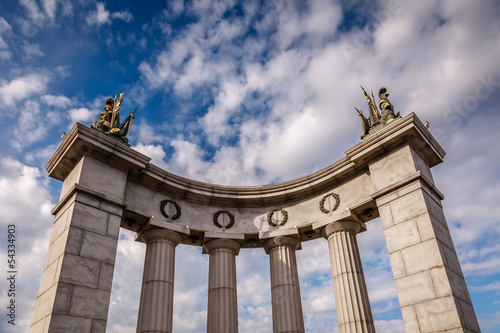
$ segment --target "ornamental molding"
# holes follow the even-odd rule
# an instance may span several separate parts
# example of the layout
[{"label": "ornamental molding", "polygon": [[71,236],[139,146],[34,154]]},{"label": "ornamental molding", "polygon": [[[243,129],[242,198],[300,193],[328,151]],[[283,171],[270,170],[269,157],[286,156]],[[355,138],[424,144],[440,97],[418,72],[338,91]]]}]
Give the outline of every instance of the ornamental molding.
[{"label": "ornamental molding", "polygon": [[[288,220],[288,212],[285,210],[280,208],[276,208],[267,214],[267,221],[269,225],[273,227],[282,226],[286,224]],[[281,212],[283,215],[283,219],[282,221],[278,223],[274,223],[272,220],[272,218],[275,212]]]},{"label": "ornamental molding", "polygon": [[[339,207],[340,203],[340,197],[338,194],[331,192],[333,193],[329,193],[323,197],[320,201],[319,206],[319,208],[324,214],[328,214],[334,211]],[[325,202],[330,196],[334,198],[336,202],[335,203],[334,207],[330,210],[327,210],[325,207]]]},{"label": "ornamental molding", "polygon": [[[178,219],[181,215],[181,208],[175,201],[169,200],[162,200],[160,204],[160,210],[163,216],[168,220],[174,220]],[[176,210],[176,212],[171,218],[165,211],[165,206],[168,204],[166,203],[170,203],[173,204]]]},{"label": "ornamental molding", "polygon": [[[225,229],[229,229],[234,225],[235,221],[234,215],[228,211],[224,210],[221,210],[214,213],[213,218],[213,223],[219,228]],[[221,214],[227,214],[230,220],[229,224],[225,226],[221,225],[218,221],[218,219]]]}]

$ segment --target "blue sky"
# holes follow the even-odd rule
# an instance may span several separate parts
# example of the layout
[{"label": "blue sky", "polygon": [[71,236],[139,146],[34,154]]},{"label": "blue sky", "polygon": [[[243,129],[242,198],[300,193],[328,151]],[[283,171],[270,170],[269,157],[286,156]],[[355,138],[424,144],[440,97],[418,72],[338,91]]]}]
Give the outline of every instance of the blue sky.
[{"label": "blue sky", "polygon": [[[8,224],[17,225],[19,271],[18,326],[8,326],[4,317],[0,322],[1,332],[25,332],[30,323],[53,221],[50,210],[57,202],[61,183],[47,177],[44,167],[60,143],[61,132],[69,130],[76,121],[89,124],[98,117],[106,98],[125,91],[122,112],[138,107],[130,138],[132,148],[150,156],[155,164],[171,172],[194,179],[221,184],[248,185],[272,183],[305,175],[340,160],[345,151],[360,141],[361,125],[354,107],[367,109],[359,84],[374,92],[386,85],[394,108],[403,115],[413,112],[430,124],[430,130],[447,152],[444,163],[432,169],[438,188],[445,194],[444,209],[483,333],[500,331],[500,219],[496,211],[500,188],[500,112],[500,6],[498,1],[435,0],[345,1],[169,1],[13,0],[0,3],[0,213],[2,245]],[[297,253],[306,330],[310,332],[338,332],[326,240],[305,243]],[[358,236],[377,332],[405,332],[379,220],[368,223],[368,231]],[[181,245],[177,248],[174,323],[174,332],[205,332],[206,323],[207,273],[193,274],[208,271],[208,261],[198,248]],[[262,249],[242,250],[237,259],[239,320],[240,332],[272,332],[268,260]],[[133,242],[133,234],[121,232],[107,332],[135,332],[145,245]],[[5,279],[1,278],[1,305],[7,302]],[[0,257],[6,258],[6,247],[1,246]]]}]

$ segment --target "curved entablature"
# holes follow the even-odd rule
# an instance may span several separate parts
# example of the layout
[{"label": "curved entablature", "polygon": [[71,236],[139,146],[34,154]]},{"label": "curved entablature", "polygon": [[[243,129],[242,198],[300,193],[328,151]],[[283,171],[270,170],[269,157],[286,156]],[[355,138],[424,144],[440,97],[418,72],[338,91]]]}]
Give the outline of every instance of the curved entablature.
[{"label": "curved entablature", "polygon": [[[101,199],[105,198],[112,203],[115,198],[124,198],[121,205],[125,210],[122,226],[139,232],[147,225],[176,230],[186,235],[183,242],[201,245],[207,237],[226,237],[240,240],[249,246],[261,245],[260,240],[279,234],[296,236],[304,240],[318,238],[322,226],[337,220],[350,220],[362,223],[379,215],[373,198],[381,193],[380,181],[372,175],[372,169],[379,167],[377,161],[389,153],[407,147],[403,157],[394,165],[384,162],[387,170],[382,173],[388,177],[405,179],[419,177],[432,180],[428,168],[441,162],[445,153],[414,114],[410,114],[371,136],[346,152],[346,157],[321,170],[296,179],[275,184],[256,186],[227,186],[210,184],[174,175],[150,163],[149,158],[106,136],[79,124],[74,126],[46,167],[51,177],[65,181],[60,197],[73,195],[72,191],[82,193],[98,192]],[[416,153],[415,164],[407,159]],[[70,185],[77,182],[77,187]]]}]

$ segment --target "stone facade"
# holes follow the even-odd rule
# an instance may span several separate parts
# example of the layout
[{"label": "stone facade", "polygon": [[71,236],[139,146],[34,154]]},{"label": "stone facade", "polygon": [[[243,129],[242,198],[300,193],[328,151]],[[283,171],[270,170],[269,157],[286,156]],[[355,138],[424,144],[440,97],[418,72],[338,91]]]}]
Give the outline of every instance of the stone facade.
[{"label": "stone facade", "polygon": [[30,332],[105,332],[118,236],[120,226],[137,232],[137,239],[147,245],[137,332],[172,332],[172,322],[175,248],[180,243],[203,247],[203,252],[210,257],[207,332],[237,332],[237,295],[235,261],[240,249],[263,247],[270,259],[274,332],[305,332],[295,251],[300,250],[302,242],[324,238],[328,240],[340,332],[374,332],[374,326],[355,235],[366,230],[364,224],[375,217],[381,217],[397,291],[407,332],[479,332],[477,321],[441,206],[442,195],[434,184],[430,168],[441,162],[445,153],[416,116],[411,114],[366,139],[346,152],[344,158],[324,169],[297,179],[277,184],[258,186],[218,186],[176,176],[151,164],[149,158],[111,139],[80,124],[75,125],[46,167],[50,176],[63,181],[60,201],[54,209],[55,221]]}]

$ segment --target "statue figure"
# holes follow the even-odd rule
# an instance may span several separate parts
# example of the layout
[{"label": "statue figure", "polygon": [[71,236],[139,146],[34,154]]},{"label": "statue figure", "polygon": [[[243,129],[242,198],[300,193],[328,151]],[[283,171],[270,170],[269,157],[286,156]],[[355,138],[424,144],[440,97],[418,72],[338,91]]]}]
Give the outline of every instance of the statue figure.
[{"label": "statue figure", "polygon": [[129,134],[132,121],[135,117],[134,114],[137,109],[137,107],[121,124],[119,118],[119,112],[124,93],[121,93],[118,99],[107,98],[105,106],[98,119],[90,125],[90,127],[111,137],[118,141],[128,144],[128,138],[126,138]]},{"label": "statue figure", "polygon": [[382,113],[381,115],[374,101],[375,99],[372,91],[371,96],[361,87],[365,96],[367,100],[369,112],[368,118],[365,117],[362,112],[356,108],[361,119],[363,128],[363,135],[360,137],[363,139],[381,129],[391,122],[397,119],[401,118],[399,111],[395,116],[393,105],[389,102],[388,97],[387,89],[384,87],[380,88],[378,95],[380,100],[379,105]]},{"label": "statue figure", "polygon": [[394,114],[394,109],[393,105],[389,102],[388,98],[389,94],[388,95],[387,90],[385,87],[381,87],[383,88],[380,88],[378,93],[380,101],[379,100],[379,105],[382,112],[381,122],[385,124],[387,124],[396,119],[399,114],[397,115]]}]

